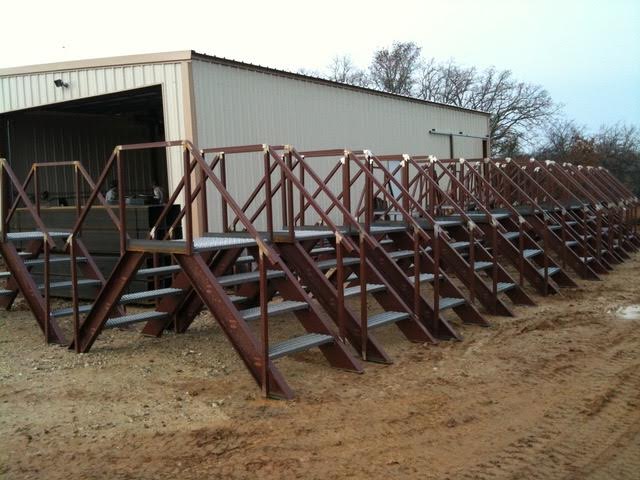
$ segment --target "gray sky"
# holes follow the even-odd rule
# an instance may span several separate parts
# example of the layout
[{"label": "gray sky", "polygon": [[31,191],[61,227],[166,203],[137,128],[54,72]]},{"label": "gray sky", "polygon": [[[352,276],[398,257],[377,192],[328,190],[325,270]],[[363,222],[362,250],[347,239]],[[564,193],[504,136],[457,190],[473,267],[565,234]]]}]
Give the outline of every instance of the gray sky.
[{"label": "gray sky", "polygon": [[2,1],[2,40],[0,44],[0,67],[150,52],[192,49],[200,52],[294,71],[300,68],[323,70],[335,54],[349,53],[362,68],[367,65],[373,51],[396,40],[412,40],[422,46],[425,55],[444,60],[451,58],[465,65],[511,69],[518,78],[545,86],[555,100],[564,104],[566,115],[594,129],[603,123],[623,121],[640,125],[640,0],[570,0],[508,1],[504,0],[374,1],[221,1],[164,0],[91,2],[86,0],[42,1]]}]

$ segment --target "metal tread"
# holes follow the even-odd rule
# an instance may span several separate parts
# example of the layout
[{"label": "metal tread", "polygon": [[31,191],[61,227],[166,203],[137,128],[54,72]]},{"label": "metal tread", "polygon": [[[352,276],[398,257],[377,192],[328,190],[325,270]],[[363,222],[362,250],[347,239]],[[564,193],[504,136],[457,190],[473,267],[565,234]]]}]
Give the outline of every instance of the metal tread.
[{"label": "metal tread", "polygon": [[[516,287],[516,283],[504,282],[498,282],[496,287],[497,293],[501,293],[512,289]],[[491,289],[493,288],[493,284],[491,284],[487,286]]]},{"label": "metal tread", "polygon": [[[260,271],[252,271],[250,272],[246,272],[217,277],[218,282],[224,287],[237,285],[248,282],[258,282],[260,279]],[[280,270],[267,270],[266,275],[267,279],[281,278],[285,276],[284,272]]]},{"label": "metal tread", "polygon": [[392,259],[396,260],[411,257],[413,257],[415,253],[413,250],[400,250],[396,251],[388,252],[388,254]]},{"label": "metal tread", "polygon": [[368,318],[367,323],[368,330],[369,329],[377,328],[409,318],[409,314],[405,312],[386,311],[381,313],[374,315]]},{"label": "metal tread", "polygon": [[[548,275],[551,276],[559,272],[561,268],[557,267],[548,267]],[[538,273],[544,277],[545,271],[544,267],[537,269]]]},{"label": "metal tread", "polygon": [[531,258],[539,255],[543,253],[543,250],[539,249],[524,249],[522,253],[524,258]]},{"label": "metal tread", "polygon": [[[421,283],[424,282],[433,282],[435,277],[434,278],[434,274],[430,273],[422,273],[419,275],[419,279]],[[408,278],[412,283],[415,282],[415,275],[413,275],[408,277]],[[440,279],[444,278],[441,274]]]},{"label": "metal tread", "polygon": [[[344,297],[347,298],[355,296],[360,294],[361,290],[360,284],[355,286],[349,287],[344,289]],[[366,293],[374,293],[386,290],[386,286],[381,284],[366,284]]]},{"label": "metal tread", "polygon": [[308,350],[325,344],[334,342],[334,337],[328,334],[312,333],[307,334],[277,343],[269,348],[269,359],[272,360],[288,355]]},{"label": "metal tread", "polygon": [[[268,304],[267,309],[267,313],[269,316],[273,316],[291,312],[298,310],[306,309],[310,306],[306,302],[290,301],[285,301],[278,303]],[[259,319],[261,315],[261,310],[259,306],[239,311],[240,314],[245,321],[250,321]]]},{"label": "metal tread", "polygon": [[152,320],[166,318],[169,314],[166,312],[149,311],[147,312],[140,312],[119,317],[110,318],[105,322],[104,328],[114,328],[147,321]]},{"label": "metal tread", "polygon": [[[13,241],[32,240],[44,239],[44,233],[40,231],[25,231],[23,232],[10,232],[6,234],[6,238]],[[71,232],[67,231],[52,231],[47,234],[52,238],[67,238]]]},{"label": "metal tread", "polygon": [[478,261],[474,263],[474,270],[477,271],[489,268],[493,266],[493,262],[483,261]]},{"label": "metal tread", "polygon": [[241,237],[233,235],[227,236],[210,236],[200,237],[193,240],[193,247],[195,251],[202,252],[216,250],[232,249],[233,248],[257,246],[256,240],[252,238]]},{"label": "metal tread", "polygon": [[[29,267],[44,264],[44,259],[33,259],[29,260],[26,260],[22,263]],[[59,263],[70,262],[70,257],[65,257],[62,256],[58,257],[54,257],[50,258],[50,264]],[[11,277],[12,272],[8,271],[2,271],[0,274],[0,279],[5,279]],[[85,257],[76,257],[76,262],[83,263],[88,259]]]},{"label": "metal tread", "polygon": [[185,291],[181,289],[168,287],[169,288],[164,288],[153,290],[137,292],[123,295],[118,303],[121,304],[133,303],[141,300],[145,300],[163,297],[165,296],[176,295],[182,294]]},{"label": "metal tread", "polygon": [[567,247],[571,247],[576,246],[580,243],[576,240],[569,240],[564,242]]},{"label": "metal tread", "polygon": [[[59,263],[66,263],[71,261],[71,256],[56,256],[54,257],[50,257],[49,262],[50,264]],[[30,267],[40,265],[44,265],[44,258],[38,258],[34,259],[28,259],[23,261],[24,265]],[[87,261],[87,257],[76,257],[76,262],[83,263]]]},{"label": "metal tread", "polygon": [[[337,259],[329,259],[323,260],[317,262],[316,264],[320,270],[328,270],[337,266]],[[360,263],[360,257],[343,257],[343,265],[346,266],[358,264]]]},{"label": "metal tread", "polygon": [[178,265],[167,265],[165,266],[153,267],[140,269],[136,273],[136,277],[145,277],[163,274],[168,274],[177,272],[183,269]]},{"label": "metal tread", "polygon": [[319,247],[312,249],[309,253],[312,255],[317,255],[335,252],[335,248],[331,247]]},{"label": "metal tread", "polygon": [[507,232],[502,234],[504,238],[508,239],[509,240],[513,240],[520,237],[520,232]]},{"label": "metal tread", "polygon": [[235,263],[237,264],[250,263],[254,262],[255,260],[253,256],[251,255],[245,255],[247,256],[242,256],[238,257]]},{"label": "metal tread", "polygon": [[439,298],[439,309],[442,310],[453,308],[466,304],[466,300],[463,298],[445,297]]},{"label": "metal tread", "polygon": [[[101,281],[97,279],[79,279],[76,283],[78,287],[83,286],[87,286],[102,285]],[[73,281],[62,281],[58,282],[52,282],[48,285],[50,289],[65,288],[71,287],[73,285]],[[38,284],[37,289],[44,290],[46,284]]]},{"label": "metal tread", "polygon": [[449,244],[453,249],[457,250],[469,248],[470,242],[466,241],[456,241],[458,242],[453,242]]},{"label": "metal tread", "polygon": [[[55,318],[59,318],[73,315],[73,307],[66,307],[61,309],[55,310],[51,312],[51,316]],[[87,313],[93,308],[93,304],[86,304],[78,306],[78,313],[81,314]],[[234,295],[230,295],[229,298],[234,303],[239,303],[248,300],[248,297],[243,297]]]}]

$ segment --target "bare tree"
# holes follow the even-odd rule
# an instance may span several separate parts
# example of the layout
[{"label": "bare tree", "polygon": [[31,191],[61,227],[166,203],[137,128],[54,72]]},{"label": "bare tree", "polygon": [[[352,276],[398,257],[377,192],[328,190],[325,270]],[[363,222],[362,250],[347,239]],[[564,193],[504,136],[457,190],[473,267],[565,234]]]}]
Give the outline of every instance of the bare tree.
[{"label": "bare tree", "polygon": [[616,176],[629,185],[636,193],[640,193],[640,133],[635,126],[620,124],[603,126],[594,134],[589,134],[584,126],[578,126],[572,121],[561,119],[550,124],[543,132],[543,141],[535,156],[540,158],[586,165],[597,165],[606,167]]},{"label": "bare tree", "polygon": [[350,56],[346,55],[339,56],[335,56],[328,68],[329,73],[327,78],[334,81],[347,84],[366,87],[370,84],[366,71],[363,70],[357,67]]},{"label": "bare tree", "polygon": [[498,70],[493,67],[480,72],[473,67],[463,67],[451,61],[439,63],[431,59],[423,64],[418,81],[418,94],[422,99],[484,111],[491,113],[490,131],[494,153],[511,155],[531,145],[532,133],[541,127],[557,113],[558,109],[545,89],[540,86],[515,80],[509,70]]},{"label": "bare tree", "polygon": [[412,95],[414,86],[416,82],[415,76],[420,63],[420,58],[421,48],[413,42],[394,42],[390,48],[383,48],[375,52],[370,67],[370,76],[373,86],[381,90],[392,93],[406,95]]}]

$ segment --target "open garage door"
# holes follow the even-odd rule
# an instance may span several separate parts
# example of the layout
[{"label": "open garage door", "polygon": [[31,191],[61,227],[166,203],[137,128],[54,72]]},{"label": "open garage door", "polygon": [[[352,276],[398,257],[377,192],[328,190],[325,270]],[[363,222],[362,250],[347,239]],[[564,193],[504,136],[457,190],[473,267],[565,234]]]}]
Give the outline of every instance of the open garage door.
[{"label": "open garage door", "polygon": [[[0,115],[0,156],[6,158],[20,178],[25,178],[33,162],[80,161],[94,178],[98,177],[115,145],[161,141],[165,139],[163,115],[162,91],[160,85],[118,93],[92,97],[7,113]],[[150,195],[154,181],[167,190],[167,169],[164,148],[130,154],[140,156],[131,160],[136,166],[125,170],[127,195],[134,196]],[[42,175],[40,191],[46,191],[51,198],[59,198],[71,205],[74,201],[73,177],[70,171],[48,170]]]}]

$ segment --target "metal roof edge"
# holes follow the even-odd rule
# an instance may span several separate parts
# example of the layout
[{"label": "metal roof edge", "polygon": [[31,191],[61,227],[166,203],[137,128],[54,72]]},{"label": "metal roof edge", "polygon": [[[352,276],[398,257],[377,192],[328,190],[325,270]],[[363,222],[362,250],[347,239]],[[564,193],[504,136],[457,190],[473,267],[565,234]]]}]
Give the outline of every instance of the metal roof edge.
[{"label": "metal roof edge", "polygon": [[100,58],[50,63],[5,68],[0,69],[0,77],[14,75],[39,73],[70,70],[89,68],[98,68],[102,67],[138,64],[157,63],[165,63],[191,60],[192,54],[191,50],[152,53]]},{"label": "metal roof edge", "polygon": [[382,91],[371,88],[352,85],[322,78],[263,66],[226,58],[214,56],[192,51],[192,59],[206,61],[213,63],[282,76],[300,80],[312,82],[340,88],[397,99],[423,104],[488,116],[491,116],[490,112],[488,112],[431,101],[423,100],[418,98],[397,94]]}]

